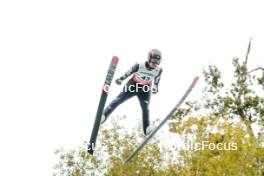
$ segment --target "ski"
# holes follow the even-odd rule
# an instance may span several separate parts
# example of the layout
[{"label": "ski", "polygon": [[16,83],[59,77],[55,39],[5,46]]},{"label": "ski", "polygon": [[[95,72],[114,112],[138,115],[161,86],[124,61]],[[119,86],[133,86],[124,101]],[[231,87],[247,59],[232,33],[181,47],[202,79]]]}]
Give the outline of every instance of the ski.
[{"label": "ski", "polygon": [[119,59],[117,56],[113,56],[111,62],[110,66],[109,66],[107,74],[103,87],[100,100],[99,103],[95,119],[94,124],[91,135],[90,140],[88,144],[88,154],[89,152],[92,156],[93,155],[95,147],[95,145],[99,129],[101,121],[102,114],[104,109],[108,93],[109,89],[110,86],[118,63]]},{"label": "ski", "polygon": [[170,119],[177,110],[185,100],[192,90],[198,81],[199,79],[198,75],[197,77],[195,77],[191,84],[183,96],[180,100],[176,105],[166,117],[166,118],[162,120],[160,124],[146,137],[142,142],[133,152],[124,162],[125,163],[127,163],[141,150],[147,143],[157,132],[165,123],[168,119]]}]

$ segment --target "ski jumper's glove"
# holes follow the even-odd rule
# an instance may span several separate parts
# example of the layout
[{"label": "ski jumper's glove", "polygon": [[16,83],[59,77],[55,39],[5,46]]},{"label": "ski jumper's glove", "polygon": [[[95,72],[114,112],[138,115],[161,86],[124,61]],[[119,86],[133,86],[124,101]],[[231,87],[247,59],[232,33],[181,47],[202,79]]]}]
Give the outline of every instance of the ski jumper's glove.
[{"label": "ski jumper's glove", "polygon": [[155,84],[152,88],[152,93],[154,94],[158,93],[158,86],[156,85]]},{"label": "ski jumper's glove", "polygon": [[115,81],[117,85],[121,85],[122,84],[122,80],[120,79],[116,79]]},{"label": "ski jumper's glove", "polygon": [[136,63],[133,67],[129,69],[126,73],[116,80],[115,79],[116,84],[121,85],[122,84],[122,80],[123,81],[128,77],[134,73],[139,69],[139,64]]}]

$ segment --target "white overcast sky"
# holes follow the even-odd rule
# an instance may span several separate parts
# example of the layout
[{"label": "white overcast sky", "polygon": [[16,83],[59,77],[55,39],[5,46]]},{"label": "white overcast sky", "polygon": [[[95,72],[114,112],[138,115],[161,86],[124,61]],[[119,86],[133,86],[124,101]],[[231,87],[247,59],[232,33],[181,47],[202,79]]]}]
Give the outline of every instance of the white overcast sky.
[{"label": "white overcast sky", "polygon": [[[128,1],[124,0],[71,1],[67,0],[26,0],[22,1],[14,0],[1,0],[0,5],[0,137],[1,141],[0,150],[0,175],[11,176],[23,175],[32,176],[44,176],[51,175],[55,160],[53,152],[56,148],[63,147],[67,149],[73,149],[89,138],[100,96],[103,83],[110,60],[113,55],[119,56],[120,60],[115,77],[120,76],[136,62],[144,62],[149,49],[158,47],[163,53],[163,61],[161,65],[164,69],[161,81],[159,94],[153,96],[150,108],[152,119],[163,118],[176,103],[189,85],[195,75],[201,75],[202,69],[210,63],[215,64],[225,71],[224,77],[228,79],[232,73],[231,61],[233,57],[244,57],[249,38],[253,36],[251,53],[249,63],[250,67],[264,66],[264,32],[263,21],[264,13],[262,1],[206,0],[193,1],[139,0]],[[141,122],[141,113],[139,105],[136,99],[132,99],[115,111],[113,115],[127,115],[127,125]],[[113,84],[107,103],[115,97],[122,88]],[[199,96],[203,85],[202,80],[189,98],[194,99]]]}]

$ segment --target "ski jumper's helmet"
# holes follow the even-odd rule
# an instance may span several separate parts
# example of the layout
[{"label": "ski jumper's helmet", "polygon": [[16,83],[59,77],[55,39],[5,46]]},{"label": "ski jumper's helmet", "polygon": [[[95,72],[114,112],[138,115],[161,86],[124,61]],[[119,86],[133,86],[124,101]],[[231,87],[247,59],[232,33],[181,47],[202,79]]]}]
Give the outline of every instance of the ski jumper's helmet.
[{"label": "ski jumper's helmet", "polygon": [[148,54],[148,62],[151,62],[155,64],[159,65],[162,59],[162,57],[160,56],[162,56],[161,52],[157,49],[151,49]]}]

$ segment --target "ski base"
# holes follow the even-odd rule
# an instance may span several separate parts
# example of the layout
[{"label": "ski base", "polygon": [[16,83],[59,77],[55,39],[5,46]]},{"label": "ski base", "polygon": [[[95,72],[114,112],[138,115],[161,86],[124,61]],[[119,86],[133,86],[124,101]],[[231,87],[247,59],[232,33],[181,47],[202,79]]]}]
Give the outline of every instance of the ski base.
[{"label": "ski base", "polygon": [[90,141],[88,144],[88,150],[87,150],[89,154],[93,155],[95,149],[95,145],[99,129],[101,121],[102,114],[104,109],[108,93],[112,80],[114,76],[115,71],[119,60],[117,56],[113,56],[110,66],[109,66],[106,78],[104,84],[100,99],[99,104],[97,111],[96,116],[94,123],[93,129],[91,134]]}]

